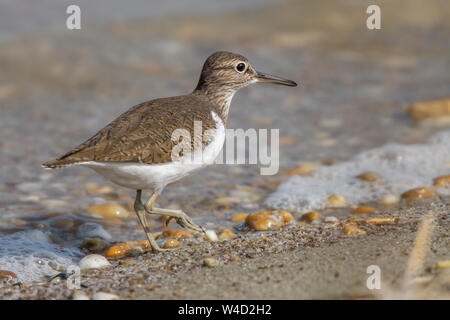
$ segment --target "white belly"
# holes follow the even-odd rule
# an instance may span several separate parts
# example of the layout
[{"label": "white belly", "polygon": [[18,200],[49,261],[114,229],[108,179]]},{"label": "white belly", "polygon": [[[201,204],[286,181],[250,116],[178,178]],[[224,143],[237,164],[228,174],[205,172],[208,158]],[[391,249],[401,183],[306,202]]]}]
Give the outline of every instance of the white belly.
[{"label": "white belly", "polygon": [[219,154],[223,146],[225,138],[225,128],[223,123],[220,118],[212,111],[212,115],[216,122],[216,129],[211,142],[203,149],[201,157],[188,157],[182,158],[177,161],[160,164],[149,165],[138,163],[102,162],[98,162],[92,161],[80,163],[80,165],[90,168],[111,181],[121,186],[137,190],[139,189],[160,192],[168,184],[176,181],[210,164],[212,164]]}]

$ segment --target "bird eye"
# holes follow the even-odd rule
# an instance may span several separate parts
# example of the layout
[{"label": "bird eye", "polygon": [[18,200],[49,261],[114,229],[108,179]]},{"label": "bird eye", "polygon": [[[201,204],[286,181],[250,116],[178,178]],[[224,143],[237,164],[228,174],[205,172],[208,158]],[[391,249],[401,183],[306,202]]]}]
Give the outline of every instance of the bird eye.
[{"label": "bird eye", "polygon": [[241,73],[246,69],[246,64],[242,62],[238,63],[236,66],[236,70]]}]

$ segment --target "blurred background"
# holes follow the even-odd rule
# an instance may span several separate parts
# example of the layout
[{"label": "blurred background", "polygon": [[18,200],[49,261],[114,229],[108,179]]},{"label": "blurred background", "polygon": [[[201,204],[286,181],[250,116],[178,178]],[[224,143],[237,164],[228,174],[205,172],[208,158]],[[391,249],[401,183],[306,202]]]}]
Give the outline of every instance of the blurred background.
[{"label": "blurred background", "polygon": [[[204,60],[214,51],[229,50],[245,55],[257,70],[293,79],[301,85],[296,89],[259,85],[248,87],[238,93],[232,103],[228,128],[280,128],[280,173],[273,177],[261,177],[257,166],[216,166],[167,188],[158,200],[161,206],[179,206],[208,226],[225,225],[230,212],[259,210],[264,200],[300,161],[333,163],[351,158],[358,153],[390,142],[422,143],[436,132],[449,127],[448,113],[416,118],[409,107],[416,102],[449,98],[450,90],[450,2],[446,0],[412,0],[376,1],[381,9],[381,30],[370,30],[366,27],[367,7],[375,1],[335,0],[308,1],[292,0],[171,1],[119,0],[76,1],[48,0],[0,0],[0,231],[6,234],[37,227],[45,230],[56,215],[67,214],[78,224],[85,218],[86,208],[93,204],[115,201],[128,208],[134,196],[132,191],[113,186],[87,169],[76,168],[54,171],[44,171],[39,164],[76,146],[130,107],[145,100],[188,93],[195,87]],[[119,240],[144,237],[136,233],[137,223],[133,217],[121,227],[105,222],[103,226]],[[81,30],[66,29],[66,7],[75,3],[81,7]],[[55,232],[54,243],[69,243],[77,237]],[[211,222],[211,211],[218,218]]]}]

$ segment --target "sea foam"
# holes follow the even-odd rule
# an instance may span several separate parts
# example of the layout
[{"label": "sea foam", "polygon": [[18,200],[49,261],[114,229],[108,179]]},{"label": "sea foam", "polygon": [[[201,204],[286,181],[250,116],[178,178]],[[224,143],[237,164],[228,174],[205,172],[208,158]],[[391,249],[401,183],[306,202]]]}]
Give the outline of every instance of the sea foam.
[{"label": "sea foam", "polygon": [[[266,204],[276,209],[285,209],[297,212],[305,212],[313,210],[324,209],[328,204],[327,200],[329,196],[336,194],[343,195],[347,200],[347,205],[355,205],[380,200],[385,194],[394,194],[398,195],[410,189],[418,187],[432,186],[434,177],[450,174],[450,131],[443,131],[430,138],[426,144],[406,145],[390,143],[378,148],[367,151],[355,156],[352,160],[334,165],[317,168],[310,176],[294,176],[279,186],[277,190],[266,199]],[[356,178],[359,174],[370,171],[378,173],[382,178],[380,182],[370,183]],[[444,195],[450,195],[450,189],[436,188],[437,193]]]}]

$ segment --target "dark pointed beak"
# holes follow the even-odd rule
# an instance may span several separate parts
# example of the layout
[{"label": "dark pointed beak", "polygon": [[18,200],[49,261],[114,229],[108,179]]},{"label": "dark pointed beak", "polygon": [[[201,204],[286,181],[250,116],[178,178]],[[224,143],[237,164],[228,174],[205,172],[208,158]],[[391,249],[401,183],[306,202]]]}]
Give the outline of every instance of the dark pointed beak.
[{"label": "dark pointed beak", "polygon": [[265,83],[271,83],[283,85],[290,86],[294,87],[297,86],[297,83],[291,80],[290,80],[283,78],[260,72],[257,71],[256,78],[258,82]]}]

